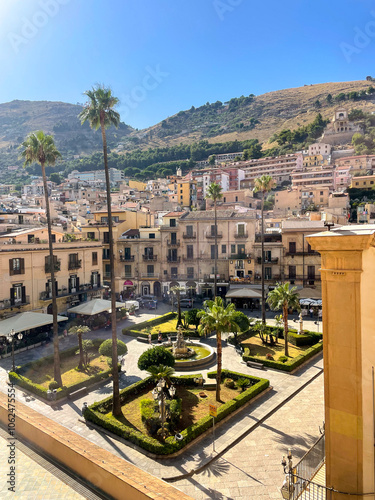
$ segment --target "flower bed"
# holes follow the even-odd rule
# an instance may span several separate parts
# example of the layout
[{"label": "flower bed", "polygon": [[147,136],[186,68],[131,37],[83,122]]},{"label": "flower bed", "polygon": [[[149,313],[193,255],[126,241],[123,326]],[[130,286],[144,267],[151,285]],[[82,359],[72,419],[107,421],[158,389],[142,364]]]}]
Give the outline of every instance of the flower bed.
[{"label": "flower bed", "polygon": [[[207,415],[180,432],[181,440],[177,441],[173,436],[167,437],[164,443],[139,431],[108,414],[111,410],[112,406],[112,397],[109,397],[88,407],[84,412],[85,419],[94,423],[112,432],[150,452],[159,455],[166,455],[174,453],[181,449],[212,426],[212,418],[208,414],[208,407],[207,410]],[[268,380],[223,370],[226,376],[230,376],[234,381],[238,378],[245,378],[249,379],[251,386],[246,390],[227,402],[218,407],[216,422],[220,422],[224,418],[263,391],[270,385]],[[156,385],[150,377],[136,383],[120,392],[121,405],[123,406],[135,395],[150,389]],[[203,377],[199,374],[178,377],[172,377],[172,381],[174,385],[195,386],[195,380]],[[215,372],[211,372],[208,377],[216,377]]]}]

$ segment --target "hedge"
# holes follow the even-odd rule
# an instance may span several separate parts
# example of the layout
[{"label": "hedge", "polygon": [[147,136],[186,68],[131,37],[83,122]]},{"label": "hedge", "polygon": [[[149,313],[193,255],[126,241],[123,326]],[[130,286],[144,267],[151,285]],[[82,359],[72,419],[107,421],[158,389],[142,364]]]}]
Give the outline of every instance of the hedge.
[{"label": "hedge", "polygon": [[323,337],[322,333],[319,333],[310,331],[306,331],[305,330],[303,334],[298,334],[297,332],[289,331],[288,334],[288,341],[292,344],[298,347],[302,346],[311,345],[309,346],[314,345],[319,342],[322,338]]},{"label": "hedge", "polygon": [[[111,417],[107,417],[105,414],[112,405],[112,396],[104,400],[94,404],[84,410],[84,418],[126,439],[148,451],[160,455],[167,455],[176,452],[181,449],[194,439],[207,430],[212,426],[212,417],[208,416],[204,417],[181,432],[182,437],[182,441],[176,441],[173,436],[168,437],[163,443],[136,430]],[[222,370],[227,374],[243,378],[249,378],[255,383],[251,387],[223,405],[218,408],[216,422],[220,422],[225,417],[264,390],[270,385],[268,380],[235,373],[227,370]],[[155,385],[150,377],[121,391],[120,396],[122,405],[131,396],[135,393],[135,387],[137,392],[146,387],[146,384]],[[171,379],[174,384],[179,383],[188,385],[187,381],[190,386],[195,378],[201,378],[202,374],[195,374],[178,377],[172,377]]]},{"label": "hedge", "polygon": [[[148,333],[143,332],[138,330],[129,330],[123,331],[126,329],[123,329],[122,334],[135,337],[141,337],[147,339],[148,339]],[[189,331],[184,331],[184,336],[187,338],[199,338],[201,337],[197,331],[193,330]],[[162,333],[162,338],[166,339],[169,337],[167,336],[175,337],[176,335],[176,330],[171,331],[163,332]],[[158,338],[158,332],[151,334],[152,340],[157,340]]]},{"label": "hedge", "polygon": [[276,369],[283,371],[290,372],[302,364],[316,354],[323,350],[323,346],[322,342],[319,342],[305,351],[304,353],[284,363],[279,361],[269,360],[265,359],[261,359],[258,357],[249,355],[250,349],[245,347],[245,352],[242,357],[243,361],[253,361],[258,363],[262,363],[264,366]]},{"label": "hedge", "polygon": [[[144,329],[149,327],[156,326],[162,323],[169,321],[170,319],[174,319],[177,315],[177,313],[171,312],[170,312],[153,319],[152,319],[136,324],[131,325],[122,329],[122,334],[127,335],[129,335],[128,331],[134,331],[139,332]],[[136,335],[139,336],[139,333]]]},{"label": "hedge", "polygon": [[[39,384],[34,383],[28,378],[23,376],[22,373],[25,373],[28,369],[33,368],[37,369],[42,367],[43,364],[53,362],[54,356],[50,355],[33,362],[30,362],[20,367],[19,372],[21,373],[9,372],[9,378],[11,382],[31,392],[44,399],[47,399],[47,393],[48,389]],[[58,400],[64,398],[69,394],[86,386],[91,385],[101,380],[109,377],[112,373],[112,368],[111,368],[103,372],[98,373],[81,382],[60,388],[56,389],[56,399]],[[73,347],[61,352],[60,353],[60,359],[64,359],[76,353],[78,347]],[[103,339],[94,339],[93,341],[94,347],[98,347],[103,341]],[[122,369],[120,363],[118,366],[119,371]]]}]

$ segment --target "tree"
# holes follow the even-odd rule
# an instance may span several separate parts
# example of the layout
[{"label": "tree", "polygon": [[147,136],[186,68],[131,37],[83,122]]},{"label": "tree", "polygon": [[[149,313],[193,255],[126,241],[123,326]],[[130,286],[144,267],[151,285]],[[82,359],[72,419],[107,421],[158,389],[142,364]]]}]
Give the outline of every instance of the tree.
[{"label": "tree", "polygon": [[106,185],[109,245],[110,270],[111,278],[112,340],[113,385],[113,415],[117,416],[121,415],[121,407],[119,389],[119,376],[117,368],[118,364],[117,339],[116,304],[115,283],[115,263],[113,233],[113,225],[111,209],[111,189],[109,177],[108,159],[106,133],[106,129],[113,125],[117,128],[120,122],[120,114],[113,109],[119,102],[117,98],[113,96],[111,90],[101,85],[97,85],[96,87],[84,93],[90,99],[79,116],[82,124],[88,121],[91,128],[95,130],[101,129]]},{"label": "tree", "polygon": [[195,326],[196,330],[198,328],[200,321],[199,316],[198,318],[199,309],[194,308],[185,312],[185,315],[184,313],[186,327],[188,327],[191,325]]},{"label": "tree", "polygon": [[48,190],[46,173],[45,169],[46,165],[53,166],[61,156],[55,145],[52,135],[46,135],[41,130],[29,134],[21,146],[22,150],[21,156],[25,159],[24,166],[30,165],[37,162],[41,165],[46,208],[46,214],[48,234],[49,258],[49,265],[51,277],[52,306],[53,324],[54,365],[54,379],[61,388],[62,382],[60,364],[57,312],[56,287],[54,259],[53,249],[51,220],[50,211]]},{"label": "tree", "polygon": [[234,315],[234,319],[239,329],[242,333],[246,332],[250,327],[250,320],[248,316],[241,311],[235,311]]},{"label": "tree", "polygon": [[321,104],[319,100],[317,99],[314,104],[314,107],[318,109],[321,108]]},{"label": "tree", "polygon": [[268,175],[263,175],[260,177],[255,179],[254,186],[255,184],[254,192],[261,192],[261,256],[261,265],[262,269],[261,278],[262,300],[262,323],[265,324],[266,322],[265,307],[265,299],[264,266],[264,208],[265,194],[267,193],[274,187],[275,183],[274,179]]},{"label": "tree", "polygon": [[167,365],[163,365],[161,364],[159,365],[153,365],[149,367],[146,371],[151,376],[154,381],[159,382],[160,379],[164,379],[166,382],[168,387],[170,384],[170,380],[173,375],[175,372],[174,368]]},{"label": "tree", "polygon": [[165,365],[173,368],[175,365],[175,359],[172,353],[163,346],[157,346],[149,349],[142,353],[138,360],[138,368],[141,370],[147,370],[151,366]]},{"label": "tree", "polygon": [[217,289],[217,259],[218,255],[217,238],[218,233],[217,232],[217,201],[221,200],[223,196],[222,192],[222,188],[219,184],[215,183],[211,183],[208,187],[206,194],[206,199],[211,199],[214,203],[214,231],[215,231],[214,235],[215,239],[214,264],[214,297],[216,297]]},{"label": "tree", "polygon": [[297,288],[295,287],[290,288],[290,283],[287,283],[281,284],[277,284],[276,288],[269,292],[268,296],[267,301],[273,310],[278,310],[282,309],[282,314],[284,325],[285,356],[289,356],[288,349],[288,309],[290,308],[300,310],[299,300],[299,296],[296,292]]},{"label": "tree", "polygon": [[87,326],[82,325],[78,326],[74,326],[69,329],[69,333],[74,334],[76,334],[78,337],[79,352],[80,358],[78,368],[80,370],[82,370],[85,363],[84,362],[84,356],[82,340],[82,335],[89,332],[90,330],[91,329]]},{"label": "tree", "polygon": [[[113,349],[112,344],[113,340],[111,339],[106,339],[99,347],[99,352],[102,356],[106,356],[107,357],[112,358],[112,353]],[[122,341],[116,339],[117,349],[118,355],[122,356],[126,354],[128,351],[127,345]]]},{"label": "tree", "polygon": [[331,104],[333,100],[333,98],[331,94],[328,94],[326,98],[326,99],[329,105],[330,104]]},{"label": "tree", "polygon": [[215,297],[214,301],[208,301],[205,309],[200,311],[198,314],[201,321],[199,329],[206,334],[215,331],[216,333],[217,347],[217,370],[216,381],[217,385],[216,390],[216,400],[220,403],[220,389],[222,365],[222,346],[221,337],[222,333],[236,332],[239,328],[235,319],[235,307],[233,303],[228,304],[225,308],[222,297]]},{"label": "tree", "polygon": [[216,155],[211,155],[209,158],[209,165],[214,166],[216,161]]},{"label": "tree", "polygon": [[61,184],[62,180],[60,175],[57,173],[51,173],[50,176],[50,181],[58,185]]}]

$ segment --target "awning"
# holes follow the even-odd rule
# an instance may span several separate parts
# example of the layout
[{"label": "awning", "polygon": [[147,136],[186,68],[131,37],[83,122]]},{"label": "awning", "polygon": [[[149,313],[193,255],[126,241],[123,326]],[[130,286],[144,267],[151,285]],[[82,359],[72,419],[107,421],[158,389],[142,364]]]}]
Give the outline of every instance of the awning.
[{"label": "awning", "polygon": [[[102,299],[96,299],[80,304],[72,308],[68,309],[68,312],[78,314],[91,316],[97,314],[107,311],[108,313],[111,309],[111,301]],[[124,307],[124,304],[120,302],[116,302],[116,308],[120,308]]]},{"label": "awning", "polygon": [[[21,332],[42,326],[53,324],[53,315],[34,312],[25,312],[16,315],[0,322],[0,335],[8,335],[12,329],[17,333]],[[57,321],[59,322],[68,320],[68,317],[58,316]]]},{"label": "awning", "polygon": [[226,294],[226,298],[253,298],[260,299],[262,296],[259,292],[254,290],[250,288],[242,288],[240,289],[235,289],[231,290]]},{"label": "awning", "polygon": [[133,286],[133,282],[129,280],[126,280],[123,285],[126,286]]},{"label": "awning", "polygon": [[300,299],[320,299],[322,298],[322,294],[321,290],[314,288],[309,288],[307,287],[300,290],[297,290],[297,294],[298,294]]}]

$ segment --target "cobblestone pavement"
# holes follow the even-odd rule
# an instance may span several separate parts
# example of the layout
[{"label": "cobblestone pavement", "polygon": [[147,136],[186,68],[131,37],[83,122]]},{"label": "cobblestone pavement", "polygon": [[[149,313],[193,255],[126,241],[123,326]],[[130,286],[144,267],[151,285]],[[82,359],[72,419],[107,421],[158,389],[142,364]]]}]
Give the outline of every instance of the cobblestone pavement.
[{"label": "cobblestone pavement", "polygon": [[[244,408],[228,422],[221,425],[216,431],[216,450],[220,451],[229,447],[234,440],[244,434],[250,432],[244,441],[251,442],[253,452],[251,460],[246,449],[241,452],[250,466],[255,457],[255,468],[262,469],[265,455],[259,451],[264,449],[263,438],[254,438],[264,426],[269,425],[268,420],[258,429],[251,431],[252,427],[268,415],[277,410],[276,415],[284,415],[277,419],[285,421],[284,431],[286,440],[288,431],[300,410],[294,410],[290,413],[281,413],[285,407],[277,409],[313,378],[320,375],[323,366],[321,357],[313,359],[293,375],[271,370],[264,371],[248,368],[231,346],[226,346],[224,341],[223,350],[223,366],[232,370],[270,379],[272,390]],[[112,394],[112,385],[108,383],[91,392],[86,396],[80,399],[50,406],[20,390],[16,391],[17,399],[29,405],[35,410],[54,420],[104,448],[158,477],[167,478],[181,475],[209,461],[212,453],[212,442],[210,434],[175,459],[154,460],[116,439],[100,433],[79,421],[83,402],[90,404]],[[119,338],[125,341],[128,346],[125,366],[127,374],[120,377],[120,388],[125,387],[144,377],[145,374],[138,369],[137,362],[139,355],[148,348],[147,344],[137,342],[134,338],[121,335],[122,327],[130,325],[129,321],[139,322],[154,316],[155,312],[142,314],[137,317],[119,323],[118,328]],[[248,487],[249,476],[235,467],[241,468],[240,464],[232,465],[220,460],[198,478],[203,485],[207,479],[214,490],[212,481],[218,476],[218,482],[224,481],[214,472],[218,468],[228,468],[228,474],[236,473],[237,488],[241,488]],[[188,483],[179,482],[175,485],[182,489],[195,498],[258,498],[257,496],[239,496],[237,489],[227,497],[225,493],[219,493],[217,497],[201,490],[196,485],[195,475]],[[20,353],[15,357],[18,365],[53,353],[53,343]],[[0,387],[6,388],[7,371],[11,366],[11,359],[0,360]],[[75,336],[61,339],[61,351],[78,343]],[[103,330],[88,333],[86,338],[110,338],[110,332]],[[274,471],[279,484],[280,472],[275,464],[268,472]],[[256,483],[260,489],[270,486],[266,480],[258,479],[262,484]],[[312,329],[318,328],[312,322],[306,321],[304,327]],[[215,361],[209,368],[199,371],[204,375],[215,367]],[[311,385],[301,392],[309,399]],[[203,341],[214,346],[216,340],[212,338]],[[301,433],[304,428],[304,416],[300,417]],[[167,307],[163,306],[156,312],[161,315]],[[234,459],[225,454],[224,458],[234,463]],[[285,451],[279,453],[277,464]],[[193,486],[195,496],[190,494]],[[275,433],[281,439],[284,435]],[[258,458],[264,459],[258,465]],[[293,405],[296,397],[288,405]],[[273,486],[274,495],[277,489]],[[227,484],[227,474],[224,483]]]}]

